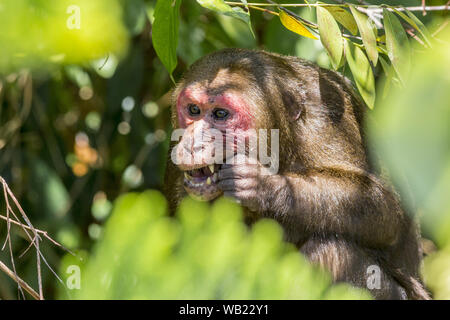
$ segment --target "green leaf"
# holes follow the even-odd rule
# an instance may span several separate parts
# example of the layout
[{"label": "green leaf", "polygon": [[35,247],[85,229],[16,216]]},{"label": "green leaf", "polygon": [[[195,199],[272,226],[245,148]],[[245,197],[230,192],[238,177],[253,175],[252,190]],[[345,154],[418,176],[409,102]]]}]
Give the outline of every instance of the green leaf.
[{"label": "green leaf", "polygon": [[357,87],[362,97],[370,109],[374,109],[373,108],[375,101],[375,83],[373,74],[371,66],[366,56],[362,50],[358,47],[354,45],[351,41],[345,41],[345,52],[347,61],[354,78]]},{"label": "green leaf", "polygon": [[405,10],[408,16],[407,16],[403,13],[395,9],[394,9],[396,13],[406,21],[418,31],[420,32],[424,39],[427,44],[431,47],[432,47],[430,40],[432,37],[425,25],[411,12],[406,9]]},{"label": "green leaf", "polygon": [[240,21],[236,21],[236,19],[225,15],[218,15],[217,20],[225,33],[234,43],[233,45],[240,47],[247,48],[254,48],[256,44],[256,40],[249,29],[245,24]]},{"label": "green leaf", "polygon": [[343,39],[338,25],[336,21],[333,17],[331,13],[325,9],[321,7],[317,7],[317,19],[320,35],[320,39],[322,43],[326,49],[330,57],[331,62],[334,69],[338,69],[342,58],[343,46]]},{"label": "green leaf", "polygon": [[174,81],[172,74],[177,64],[177,56],[176,52],[178,41],[179,19],[179,11],[181,0],[158,0],[155,8],[154,17],[155,19],[152,28],[152,40],[153,46],[159,58],[169,73],[172,81]]},{"label": "green leaf", "polygon": [[401,81],[404,82],[405,74],[407,74],[409,70],[410,60],[410,52],[409,41],[407,37],[406,33],[400,22],[395,15],[384,8],[383,13],[384,24],[386,36],[386,45],[389,57],[391,61],[394,68],[399,76]]},{"label": "green leaf", "polygon": [[42,209],[42,214],[46,214],[55,219],[55,224],[57,219],[63,219],[69,207],[70,197],[68,192],[63,182],[57,173],[42,160],[30,155],[29,158],[29,166],[31,174],[31,184],[33,192],[30,195],[31,202],[35,204],[38,207]]},{"label": "green leaf", "polygon": [[[251,25],[250,17],[250,13],[245,11],[240,7],[232,7],[225,3],[224,0],[196,0],[202,6],[215,12],[242,20],[247,24],[252,32],[253,36],[254,34]],[[244,5],[247,3],[243,1]]]},{"label": "green leaf", "polygon": [[131,35],[136,35],[142,32],[145,25],[146,19],[146,5],[143,0],[136,0],[132,1],[124,1],[124,8],[123,17],[126,25]]},{"label": "green leaf", "polygon": [[348,11],[343,8],[335,6],[323,6],[323,9],[324,8],[330,12],[336,20],[354,35],[356,35],[358,31],[358,27],[354,18]]},{"label": "green leaf", "polygon": [[359,29],[362,39],[365,48],[369,58],[376,67],[378,57],[377,44],[376,40],[376,36],[373,30],[372,24],[366,14],[359,12],[353,5],[349,5],[350,9],[355,19]]},{"label": "green leaf", "polygon": [[[332,291],[331,275],[311,264],[293,246],[284,242],[282,228],[275,222],[265,218],[252,225],[251,231],[245,224],[240,206],[224,198],[216,200],[213,205],[196,201],[189,197],[182,201],[175,216],[168,216],[167,203],[158,191],[146,191],[145,193],[123,195],[115,202],[113,211],[105,226],[104,237],[100,239],[91,255],[83,260],[87,261],[82,270],[81,288],[73,293],[76,299],[307,299],[321,299],[326,293],[329,298],[344,297],[350,299],[365,298],[370,294],[362,289],[354,289],[348,284],[339,286]],[[65,274],[68,263],[72,264],[74,260],[65,259],[61,272]]]},{"label": "green leaf", "polygon": [[386,77],[383,90],[383,94],[382,98],[385,99],[391,87],[392,81],[395,74],[395,72],[391,66],[389,66],[382,56],[379,56],[379,60],[383,69],[384,73],[385,73]]},{"label": "green leaf", "polygon": [[448,29],[441,42],[436,42],[432,48],[415,52],[411,73],[405,80],[406,84],[402,90],[390,90],[389,96],[378,104],[373,114],[374,118],[368,123],[368,133],[372,144],[389,170],[389,175],[395,183],[401,189],[405,199],[404,203],[414,208],[420,203],[421,212],[420,216],[422,228],[437,241],[439,245],[450,244],[450,172],[450,104],[450,79],[447,65],[450,65],[450,33]]},{"label": "green leaf", "polygon": [[317,37],[314,36],[303,24],[303,23],[288,14],[282,10],[281,12],[280,10],[279,16],[281,23],[289,30],[302,36],[317,40]]}]

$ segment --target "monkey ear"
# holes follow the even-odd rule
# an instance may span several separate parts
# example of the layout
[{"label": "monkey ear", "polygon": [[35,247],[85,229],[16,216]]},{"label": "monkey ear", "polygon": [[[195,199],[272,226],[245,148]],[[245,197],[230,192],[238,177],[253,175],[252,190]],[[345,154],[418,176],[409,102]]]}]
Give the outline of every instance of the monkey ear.
[{"label": "monkey ear", "polygon": [[282,90],[281,93],[282,100],[285,107],[289,116],[289,119],[293,121],[297,121],[302,115],[304,110],[302,95],[297,89],[296,92],[295,92],[284,90]]}]

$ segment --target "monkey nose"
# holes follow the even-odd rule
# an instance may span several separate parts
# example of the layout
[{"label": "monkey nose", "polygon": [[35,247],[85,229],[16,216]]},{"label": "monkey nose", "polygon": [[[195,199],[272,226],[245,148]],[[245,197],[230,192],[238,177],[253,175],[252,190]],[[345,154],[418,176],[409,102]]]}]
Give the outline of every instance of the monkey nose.
[{"label": "monkey nose", "polygon": [[195,153],[200,153],[202,152],[204,148],[203,144],[199,143],[195,143],[192,148],[192,151]]}]

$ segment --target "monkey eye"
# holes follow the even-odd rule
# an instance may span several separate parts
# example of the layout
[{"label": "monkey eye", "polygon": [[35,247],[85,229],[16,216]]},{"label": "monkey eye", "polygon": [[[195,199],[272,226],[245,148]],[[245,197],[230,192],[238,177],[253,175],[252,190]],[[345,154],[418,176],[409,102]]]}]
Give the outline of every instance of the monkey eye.
[{"label": "monkey eye", "polygon": [[188,111],[191,116],[196,116],[200,114],[201,112],[200,108],[197,105],[193,104],[189,104],[188,107]]},{"label": "monkey eye", "polygon": [[228,117],[229,113],[227,110],[223,109],[214,109],[212,114],[215,119],[218,120],[224,120]]}]

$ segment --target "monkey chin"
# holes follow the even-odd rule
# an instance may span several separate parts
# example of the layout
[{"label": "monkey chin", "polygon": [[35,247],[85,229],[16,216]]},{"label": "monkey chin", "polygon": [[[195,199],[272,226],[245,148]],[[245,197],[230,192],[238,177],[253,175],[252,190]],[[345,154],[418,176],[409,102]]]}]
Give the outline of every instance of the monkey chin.
[{"label": "monkey chin", "polygon": [[184,171],[184,180],[183,185],[187,193],[194,198],[201,201],[210,201],[218,197],[222,194],[222,190],[218,187],[217,183],[218,179],[218,171],[220,166],[216,164],[212,164],[207,166],[191,170]]}]

